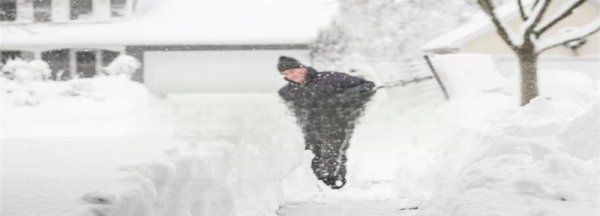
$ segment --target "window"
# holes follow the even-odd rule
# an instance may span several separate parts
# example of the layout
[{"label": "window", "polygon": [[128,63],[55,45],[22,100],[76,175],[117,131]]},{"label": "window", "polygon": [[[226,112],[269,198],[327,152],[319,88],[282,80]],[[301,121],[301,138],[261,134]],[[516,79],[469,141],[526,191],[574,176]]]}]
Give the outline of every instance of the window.
[{"label": "window", "polygon": [[115,59],[120,55],[120,52],[109,51],[107,50],[103,50],[102,53],[102,66],[107,66]]},{"label": "window", "polygon": [[87,78],[95,76],[96,72],[96,52],[92,51],[77,51],[76,54],[77,74],[78,73],[80,77],[85,78]]},{"label": "window", "polygon": [[33,0],[34,14],[34,20],[37,22],[47,22],[51,21],[51,13],[52,15],[51,6],[51,0]]},{"label": "window", "polygon": [[5,64],[7,61],[16,59],[21,57],[21,51],[0,51],[0,62],[1,64]]},{"label": "window", "polygon": [[0,0],[0,21],[15,21],[16,19],[16,0]]},{"label": "window", "polygon": [[128,0],[111,0],[111,16],[114,17],[120,17],[125,15],[126,13],[126,1]]},{"label": "window", "polygon": [[79,19],[84,19],[92,15],[93,9],[92,5],[93,6],[92,0],[72,0],[70,1],[71,11],[71,18],[72,20]]},{"label": "window", "polygon": [[61,50],[54,50],[42,52],[42,59],[48,63],[50,68],[52,72],[50,79],[55,80],[64,80],[69,79],[69,49],[63,49]]}]

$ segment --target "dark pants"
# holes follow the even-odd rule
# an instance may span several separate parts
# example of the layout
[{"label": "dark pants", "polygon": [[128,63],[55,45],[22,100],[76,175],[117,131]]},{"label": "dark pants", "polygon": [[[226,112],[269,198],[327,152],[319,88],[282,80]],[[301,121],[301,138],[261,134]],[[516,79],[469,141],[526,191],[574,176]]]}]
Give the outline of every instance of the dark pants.
[{"label": "dark pants", "polygon": [[320,115],[310,118],[304,132],[306,148],[312,151],[314,155],[311,166],[312,169],[317,178],[333,188],[339,188],[345,184],[346,168],[346,163],[347,159],[346,154],[353,131],[354,127],[354,122],[358,115],[352,113],[346,108],[321,110]]},{"label": "dark pants", "polygon": [[358,94],[353,97],[346,97],[346,100],[335,101],[331,103],[318,104],[306,107],[303,109],[294,109],[298,122],[302,129],[304,134],[306,149],[311,151],[315,154],[311,166],[313,171],[317,178],[334,189],[340,189],[346,182],[346,163],[347,159],[346,154],[355,125],[356,120],[361,116],[365,109],[366,104],[374,93],[373,91],[367,94]]}]

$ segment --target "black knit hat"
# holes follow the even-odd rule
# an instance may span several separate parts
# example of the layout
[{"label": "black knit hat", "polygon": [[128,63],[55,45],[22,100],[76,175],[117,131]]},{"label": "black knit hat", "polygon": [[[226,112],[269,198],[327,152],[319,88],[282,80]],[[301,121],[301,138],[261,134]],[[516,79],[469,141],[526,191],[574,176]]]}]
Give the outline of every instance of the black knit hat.
[{"label": "black knit hat", "polygon": [[279,59],[277,66],[277,68],[280,73],[288,69],[295,68],[297,68],[306,67],[297,60],[293,58],[285,56],[280,56]]}]

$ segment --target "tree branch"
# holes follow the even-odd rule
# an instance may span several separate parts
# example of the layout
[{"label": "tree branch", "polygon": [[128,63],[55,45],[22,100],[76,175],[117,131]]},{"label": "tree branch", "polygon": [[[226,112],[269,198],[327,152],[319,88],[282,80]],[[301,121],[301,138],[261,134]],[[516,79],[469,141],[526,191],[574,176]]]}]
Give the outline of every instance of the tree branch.
[{"label": "tree branch", "polygon": [[584,39],[589,36],[600,31],[600,16],[593,21],[589,24],[577,30],[567,34],[555,37],[554,39],[548,39],[549,42],[545,44],[539,44],[536,53],[540,54],[545,51],[562,45],[571,42]]},{"label": "tree branch", "polygon": [[502,24],[498,17],[494,11],[494,6],[491,0],[477,0],[478,5],[479,5],[486,14],[490,17],[492,22],[496,28],[497,31],[500,36],[504,41],[512,50],[517,51],[518,47],[514,44],[512,39],[511,38],[510,33]]},{"label": "tree branch", "polygon": [[535,0],[534,4],[532,6],[531,10],[532,10],[538,5],[539,1],[540,0]]},{"label": "tree branch", "polygon": [[536,38],[539,38],[541,34],[542,34],[562,20],[569,16],[573,11],[587,1],[588,0],[576,0],[570,4],[565,10],[557,12],[549,21],[542,24],[540,28],[535,31],[535,34]]},{"label": "tree branch", "polygon": [[[529,18],[526,22],[526,32],[525,36],[528,38],[529,34],[533,33],[535,28],[541,21],[550,4],[551,0],[542,0],[542,4],[540,5],[539,6],[539,1],[536,1],[536,7],[534,7],[533,11]],[[534,19],[532,20],[529,19]]]},{"label": "tree branch", "polygon": [[520,15],[522,20],[524,21],[528,19],[527,14],[525,12],[524,6],[522,0],[518,0],[518,4]]}]

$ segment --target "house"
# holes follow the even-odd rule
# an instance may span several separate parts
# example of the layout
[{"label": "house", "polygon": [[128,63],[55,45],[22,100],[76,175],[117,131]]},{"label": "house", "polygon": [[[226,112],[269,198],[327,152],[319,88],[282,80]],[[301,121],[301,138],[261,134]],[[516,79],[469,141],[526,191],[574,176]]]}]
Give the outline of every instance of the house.
[{"label": "house", "polygon": [[[480,14],[467,23],[422,45],[422,50],[428,53],[438,54],[459,53],[479,53],[490,54],[499,70],[507,75],[512,74],[517,71],[517,60],[514,54],[504,42],[497,33],[495,27],[486,15]],[[598,81],[600,62],[600,33],[596,33],[581,41],[546,51],[540,57],[540,68],[556,70],[577,70],[585,73]],[[590,0],[579,7],[575,12],[548,31],[548,35],[564,32],[589,23],[600,16],[600,0]],[[511,1],[506,5],[499,7],[496,11],[499,17],[513,32],[517,32],[522,22],[520,18],[516,1]],[[551,4],[546,14],[551,14],[558,9],[563,1]]]},{"label": "house", "polygon": [[0,5],[0,45],[1,61],[16,57],[29,60],[40,59],[47,61],[55,74],[62,70],[66,76],[91,77],[97,74],[120,53],[126,53],[137,58],[143,64],[133,79],[143,82],[152,90],[165,93],[184,92],[250,92],[273,91],[283,82],[276,72],[275,67],[278,55],[290,55],[310,64],[310,44],[316,39],[319,29],[327,25],[338,5],[331,1],[305,0],[233,0],[225,1],[203,0],[1,0]]}]

